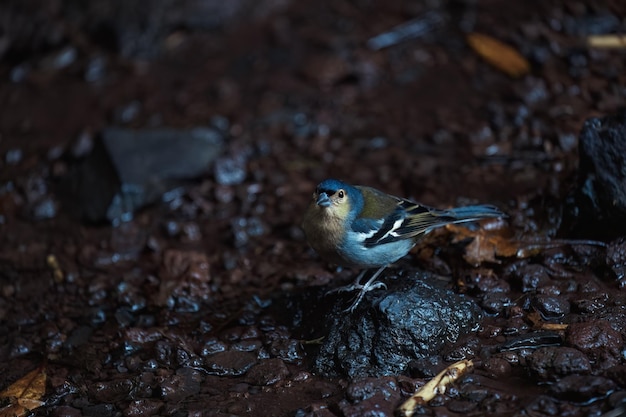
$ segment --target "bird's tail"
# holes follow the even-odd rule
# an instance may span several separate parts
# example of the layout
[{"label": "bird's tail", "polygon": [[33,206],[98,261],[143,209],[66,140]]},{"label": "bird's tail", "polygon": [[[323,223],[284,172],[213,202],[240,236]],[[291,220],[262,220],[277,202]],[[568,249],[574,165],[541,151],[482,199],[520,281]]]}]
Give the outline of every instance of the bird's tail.
[{"label": "bird's tail", "polygon": [[449,218],[451,223],[457,223],[477,220],[487,218],[507,217],[508,216],[496,207],[491,205],[476,205],[472,206],[460,207],[446,210],[442,210],[439,214],[445,218]]},{"label": "bird's tail", "polygon": [[403,229],[405,236],[416,237],[427,233],[436,228],[451,224],[467,222],[488,218],[508,217],[495,206],[487,205],[479,205],[462,207],[445,210],[416,205],[407,209],[408,217],[402,224],[400,228]]}]

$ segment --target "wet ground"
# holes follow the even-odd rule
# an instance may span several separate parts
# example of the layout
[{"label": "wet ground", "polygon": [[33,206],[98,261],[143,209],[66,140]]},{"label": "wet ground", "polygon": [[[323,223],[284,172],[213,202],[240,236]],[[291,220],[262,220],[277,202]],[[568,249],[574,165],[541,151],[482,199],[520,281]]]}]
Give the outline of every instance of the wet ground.
[{"label": "wet ground", "polygon": [[[626,402],[626,214],[622,188],[626,119],[618,113],[626,98],[626,49],[589,47],[589,37],[624,32],[626,11],[623,2],[381,1],[195,1],[119,2],[95,1],[85,5],[58,0],[42,8],[34,2],[10,1],[0,7],[0,104],[0,389],[4,390],[32,370],[48,376],[33,414],[60,416],[206,415],[303,416],[388,416],[419,387],[456,360],[473,359],[475,369],[414,411],[419,415],[568,416],[613,415]],[[337,326],[366,317],[341,314],[346,296],[324,295],[328,289],[351,280],[356,272],[323,263],[307,245],[299,225],[316,183],[329,176],[369,185],[440,208],[484,202],[499,206],[510,217],[467,228],[446,228],[433,233],[384,275],[391,291],[416,276],[467,307],[478,324],[416,354],[401,370],[378,364],[352,373],[324,358]],[[149,143],[158,134],[198,141],[201,150],[188,152]],[[379,289],[366,297],[363,308],[376,310],[388,294]],[[475,32],[509,45],[470,46]],[[143,149],[122,150],[132,129]],[[18,399],[7,395],[0,404],[11,408]],[[602,137],[611,149],[595,146]],[[147,157],[149,170],[137,174]]]}]

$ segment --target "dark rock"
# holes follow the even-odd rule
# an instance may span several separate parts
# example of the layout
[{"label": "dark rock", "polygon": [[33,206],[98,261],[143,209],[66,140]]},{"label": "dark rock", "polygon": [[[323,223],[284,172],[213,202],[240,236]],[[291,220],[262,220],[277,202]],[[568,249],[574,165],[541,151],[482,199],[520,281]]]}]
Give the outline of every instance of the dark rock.
[{"label": "dark rock", "polygon": [[553,320],[561,318],[570,312],[570,305],[568,301],[562,297],[539,294],[532,298],[531,304],[544,320]]},{"label": "dark rock", "polygon": [[242,183],[245,179],[247,174],[246,159],[243,154],[238,154],[235,156],[229,157],[225,156],[220,158],[215,162],[214,173],[217,183],[221,185],[236,185]]},{"label": "dark rock", "polygon": [[118,415],[118,412],[115,406],[111,404],[98,404],[96,405],[91,405],[85,406],[82,410],[83,416],[92,417],[113,417]]},{"label": "dark rock", "polygon": [[60,407],[53,408],[52,411],[52,416],[57,417],[79,417],[83,416],[83,415],[79,409],[68,406],[58,406]]},{"label": "dark rock", "polygon": [[578,183],[576,188],[567,199],[567,206],[563,228],[572,229],[575,234],[595,238],[609,238],[626,234],[626,170],[626,111],[617,115],[600,118],[591,118],[586,121],[579,137],[579,154]]},{"label": "dark rock", "polygon": [[623,365],[618,365],[607,370],[606,375],[608,377],[623,386],[626,386],[626,365],[621,364]]},{"label": "dark rock", "polygon": [[585,374],[591,372],[591,364],[588,358],[579,350],[567,347],[544,347],[536,350],[526,359],[528,366],[533,373],[543,379],[553,379],[557,377],[573,374]]},{"label": "dark rock", "polygon": [[136,131],[112,128],[104,130],[95,143],[93,150],[72,172],[69,181],[74,200],[71,207],[76,214],[91,222],[109,221],[115,224],[132,218],[134,211],[159,199],[162,194],[179,186],[182,181],[196,177],[207,172],[211,164],[221,152],[223,139],[221,134],[213,128],[197,128],[185,130],[167,129],[141,130]]},{"label": "dark rock", "polygon": [[618,363],[620,359],[620,351],[623,345],[622,338],[619,332],[613,329],[608,321],[604,320],[598,320],[589,322],[575,323],[571,324],[568,328],[566,339],[566,343],[571,346],[576,348],[586,354],[591,360],[596,362],[596,368],[608,368]]},{"label": "dark rock", "polygon": [[140,417],[157,415],[161,410],[164,406],[164,403],[161,401],[149,399],[139,399],[131,402],[128,406],[124,411],[124,415],[127,417]]},{"label": "dark rock", "polygon": [[598,376],[592,376],[570,375],[561,379],[551,386],[551,390],[557,398],[578,403],[585,403],[592,400],[596,400],[607,396],[617,388],[615,382],[607,378]]},{"label": "dark rock", "polygon": [[550,281],[549,273],[546,266],[538,264],[522,264],[524,265],[516,270],[517,276],[521,277],[522,283],[522,289],[524,292],[536,290],[538,287],[547,286]]},{"label": "dark rock", "polygon": [[270,385],[274,384],[288,376],[289,372],[285,364],[281,359],[275,358],[272,358],[263,360],[252,368],[247,374],[246,377],[247,381],[251,384],[261,386]]},{"label": "dark rock", "polygon": [[431,378],[438,374],[445,366],[442,363],[441,356],[435,355],[437,356],[423,357],[411,362],[409,365],[410,375],[417,378]]},{"label": "dark rock", "polygon": [[511,366],[509,362],[503,358],[499,357],[491,357],[482,364],[482,368],[491,376],[496,379],[506,378],[511,372]]},{"label": "dark rock", "polygon": [[375,416],[391,416],[397,403],[400,398],[401,393],[395,378],[387,377],[381,378],[368,378],[358,379],[349,385],[346,391],[346,395],[349,401],[344,401],[340,402],[339,407],[343,415],[347,417],[355,417],[368,415]]},{"label": "dark rock", "polygon": [[234,351],[226,351],[222,352],[219,352],[207,358],[206,363],[207,371],[213,374],[224,376],[233,376],[245,374],[257,361],[256,356],[253,354],[248,352]]},{"label": "dark rock", "polygon": [[186,398],[199,393],[200,392],[201,384],[203,378],[201,373],[195,369],[187,368],[179,368],[174,376],[164,380],[161,385],[161,394],[164,400],[168,402],[180,402]]},{"label": "dark rock", "polygon": [[293,339],[288,339],[282,338],[273,341],[270,345],[270,351],[271,355],[279,358],[289,363],[300,363],[304,358],[304,353],[302,349],[300,341]]},{"label": "dark rock", "polygon": [[622,288],[626,287],[626,238],[622,238],[610,243],[607,249],[607,264],[615,275],[617,281]]},{"label": "dark rock", "polygon": [[131,397],[133,389],[133,382],[130,380],[125,378],[116,380],[98,382],[89,387],[91,396],[100,402],[105,403],[112,403],[129,399]]},{"label": "dark rock", "polygon": [[470,413],[475,410],[478,404],[465,400],[452,399],[446,406],[449,411],[463,415],[466,415]]},{"label": "dark rock", "polygon": [[388,290],[370,292],[352,314],[345,314],[346,302],[343,298],[328,317],[330,333],[325,339],[315,362],[315,369],[323,375],[373,376],[403,373],[411,361],[432,356],[443,348],[447,342],[453,343],[476,327],[480,316],[478,309],[471,301],[438,285],[430,275],[420,271],[413,271],[392,282],[387,282]]}]

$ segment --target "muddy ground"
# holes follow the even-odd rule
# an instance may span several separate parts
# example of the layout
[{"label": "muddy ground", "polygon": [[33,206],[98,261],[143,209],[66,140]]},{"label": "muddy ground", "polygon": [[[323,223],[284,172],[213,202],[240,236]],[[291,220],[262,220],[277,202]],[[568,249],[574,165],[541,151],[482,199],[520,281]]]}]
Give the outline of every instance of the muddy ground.
[{"label": "muddy ground", "polygon": [[[581,131],[608,124],[588,119],[614,116],[616,150],[626,122],[619,112],[626,98],[626,49],[589,47],[589,36],[624,32],[626,8],[622,1],[488,1],[270,0],[154,2],[98,0],[86,3],[58,0],[41,7],[37,2],[9,1],[0,6],[0,384],[2,391],[31,371],[48,377],[28,407],[34,415],[71,416],[229,416],[388,416],[419,387],[456,360],[473,359],[474,369],[415,411],[418,415],[617,416],[626,401],[626,235],[619,172],[624,156],[617,150],[579,159]],[[319,354],[349,298],[325,292],[352,279],[356,272],[326,264],[308,246],[299,225],[316,183],[328,176],[369,185],[437,207],[484,203],[498,205],[509,217],[469,227],[435,231],[384,276],[391,283],[417,273],[474,307],[478,325],[391,373],[365,370],[352,375],[342,367],[320,365]],[[151,145],[154,133],[201,142],[193,152]],[[467,42],[475,32],[509,45],[511,53],[491,44],[491,63]],[[588,191],[609,177],[611,162],[616,166],[614,194]],[[147,140],[139,149],[127,150],[130,131]],[[17,410],[15,395],[0,399],[3,410]],[[136,174],[146,158],[153,158],[147,173]],[[368,295],[373,310],[384,289]]]}]

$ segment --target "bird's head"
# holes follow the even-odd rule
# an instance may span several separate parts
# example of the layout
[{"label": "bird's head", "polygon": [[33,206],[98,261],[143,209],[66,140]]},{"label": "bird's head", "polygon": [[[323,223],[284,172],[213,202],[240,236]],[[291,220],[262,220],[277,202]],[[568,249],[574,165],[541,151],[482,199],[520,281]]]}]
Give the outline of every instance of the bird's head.
[{"label": "bird's head", "polygon": [[344,219],[350,215],[351,211],[359,205],[362,198],[358,189],[348,184],[336,179],[326,179],[317,186],[313,196],[313,200],[318,209],[334,217],[338,217]]}]

